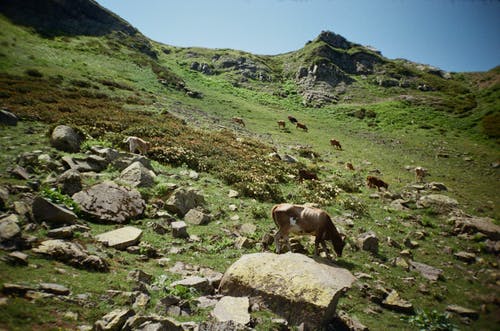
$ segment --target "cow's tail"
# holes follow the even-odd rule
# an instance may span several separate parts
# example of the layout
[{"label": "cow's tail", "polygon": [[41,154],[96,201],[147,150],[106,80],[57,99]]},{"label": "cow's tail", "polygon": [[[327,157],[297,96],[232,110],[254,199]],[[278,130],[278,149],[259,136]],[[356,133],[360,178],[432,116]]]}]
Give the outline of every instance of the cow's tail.
[{"label": "cow's tail", "polygon": [[277,227],[279,228],[279,225],[277,221],[276,212],[275,212],[279,205],[275,205],[271,210],[271,215],[274,222]]}]

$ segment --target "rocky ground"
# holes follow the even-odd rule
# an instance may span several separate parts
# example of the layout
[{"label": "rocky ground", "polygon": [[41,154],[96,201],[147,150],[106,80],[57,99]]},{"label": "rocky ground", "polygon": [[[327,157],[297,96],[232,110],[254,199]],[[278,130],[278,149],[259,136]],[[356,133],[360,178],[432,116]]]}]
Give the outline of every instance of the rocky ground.
[{"label": "rocky ground", "polygon": [[[80,320],[68,310],[66,319],[74,321],[73,327],[83,330],[228,330],[266,329],[283,330],[295,329],[368,330],[357,318],[337,306],[341,298],[358,295],[371,303],[366,309],[376,315],[381,308],[403,315],[420,315],[409,298],[402,295],[404,287],[394,288],[377,275],[389,270],[412,272],[399,282],[416,289],[420,296],[434,295],[437,300],[444,300],[446,293],[438,293],[452,277],[446,269],[421,262],[414,254],[434,229],[420,227],[404,240],[361,228],[354,232],[353,218],[336,216],[335,221],[352,238],[348,243],[348,250],[353,254],[367,253],[374,257],[367,268],[354,268],[344,259],[335,263],[323,257],[311,258],[300,242],[295,242],[294,251],[303,253],[271,254],[272,233],[255,239],[256,226],[250,223],[241,224],[237,232],[213,237],[212,245],[221,244],[226,236],[231,237],[231,244],[242,253],[231,257],[234,262],[222,272],[213,268],[181,261],[174,262],[170,257],[191,249],[207,251],[204,239],[189,233],[192,229],[220,219],[207,204],[207,197],[197,189],[171,182],[163,186],[162,199],[151,193],[157,176],[165,175],[146,157],[107,147],[89,146],[84,153],[78,153],[85,138],[74,128],[58,125],[50,134],[51,147],[20,153],[7,170],[5,183],[0,186],[0,239],[2,263],[18,273],[36,273],[37,266],[32,264],[33,257],[46,259],[69,268],[55,267],[53,272],[67,274],[73,268],[99,274],[114,274],[123,253],[132,255],[143,261],[153,260],[158,267],[176,275],[177,280],[168,284],[168,291],[164,291],[166,279],[132,266],[126,280],[134,285],[128,290],[109,289],[104,295],[108,300],[124,302],[108,313],[94,320]],[[426,208],[446,217],[447,222],[434,231],[448,231],[442,236],[456,236],[466,242],[480,243],[482,250],[452,248],[442,240],[436,240],[435,248],[453,259],[449,266],[463,268],[463,275],[491,289],[491,296],[472,308],[459,304],[449,304],[446,309],[466,323],[473,323],[482,315],[498,312],[498,253],[500,249],[500,227],[490,219],[468,215],[461,211],[457,201],[445,195],[446,186],[439,183],[414,184],[402,193],[374,192],[370,198],[382,201],[393,211],[406,211],[417,208]],[[2,285],[0,308],[9,306],[14,298],[23,298],[28,301],[58,300],[87,307],[97,305],[88,293],[75,293],[66,285],[47,282],[14,282],[10,276]],[[143,239],[146,232],[160,236],[167,235],[181,244],[171,246],[167,252]],[[200,174],[186,169],[182,176],[197,181]],[[407,222],[426,222],[422,217],[405,219],[400,226],[405,227]],[[104,231],[93,231],[98,224],[114,225]],[[399,252],[395,257],[380,257],[389,250]],[[7,124],[14,125],[18,122],[6,112]],[[260,312],[270,312],[270,316],[258,318]],[[492,330],[498,326],[498,321],[491,321]],[[238,205],[230,205],[229,210],[237,211]],[[201,321],[199,315],[200,309],[205,311]],[[232,197],[237,197],[239,192],[231,191]],[[390,218],[380,221],[390,225]],[[154,309],[145,309],[154,303]]]}]

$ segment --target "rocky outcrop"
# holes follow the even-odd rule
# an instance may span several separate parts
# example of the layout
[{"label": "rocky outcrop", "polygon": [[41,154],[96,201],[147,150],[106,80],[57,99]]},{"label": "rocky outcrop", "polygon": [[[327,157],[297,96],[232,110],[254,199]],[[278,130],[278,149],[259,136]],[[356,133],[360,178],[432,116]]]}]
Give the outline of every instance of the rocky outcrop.
[{"label": "rocky outcrop", "polygon": [[73,200],[80,206],[82,212],[88,217],[99,222],[110,223],[124,223],[143,214],[145,207],[145,202],[137,190],[121,186],[111,181],[107,181],[96,185],[77,193],[72,196]]},{"label": "rocky outcrop", "polygon": [[256,253],[243,256],[226,270],[219,288],[220,292],[225,295],[236,296],[260,296],[273,312],[285,318],[291,323],[298,325],[303,322],[314,328],[330,322],[334,316],[337,303],[340,296],[354,283],[355,277],[347,270],[329,265],[318,263],[312,259],[301,254],[291,253],[279,255],[271,253]]}]

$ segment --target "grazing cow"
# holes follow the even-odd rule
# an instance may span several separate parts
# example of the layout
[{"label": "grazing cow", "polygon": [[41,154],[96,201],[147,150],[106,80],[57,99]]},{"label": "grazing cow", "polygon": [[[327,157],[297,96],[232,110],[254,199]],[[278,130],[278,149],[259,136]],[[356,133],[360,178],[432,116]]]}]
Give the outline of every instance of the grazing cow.
[{"label": "grazing cow", "polygon": [[428,170],[422,167],[416,167],[415,170],[415,179],[417,183],[422,183],[424,182],[424,178],[428,175]]},{"label": "grazing cow", "polygon": [[331,139],[330,142],[331,146],[335,147],[337,149],[342,150],[342,147],[339,141],[334,139]]},{"label": "grazing cow", "polygon": [[387,190],[389,185],[382,180],[374,176],[367,176],[367,186],[371,188],[375,188],[376,187],[380,192],[380,188],[383,187]]},{"label": "grazing cow", "polygon": [[348,162],[347,162],[345,166],[347,170],[355,171],[353,170],[355,170],[352,163]]},{"label": "grazing cow", "polygon": [[299,121],[294,117],[292,116],[288,116],[289,121],[293,124],[295,124]]},{"label": "grazing cow", "polygon": [[242,125],[244,128],[245,126],[245,124],[242,118],[238,117],[233,117],[232,120],[235,123]]},{"label": "grazing cow", "polygon": [[342,257],[342,252],[345,244],[343,236],[338,232],[329,215],[323,210],[303,205],[299,205],[284,203],[273,206],[271,211],[272,217],[278,229],[274,241],[277,253],[281,253],[280,238],[285,240],[289,251],[291,251],[291,246],[289,240],[290,233],[315,235],[315,249],[314,254],[319,256],[319,245],[321,244],[325,254],[330,255],[325,241],[331,241],[334,249],[338,257]]},{"label": "grazing cow", "polygon": [[280,120],[278,121],[277,121],[279,129],[280,128],[281,128],[285,129],[286,125],[285,121],[281,120]]},{"label": "grazing cow", "polygon": [[300,169],[298,175],[299,173],[299,179],[300,181],[305,180],[319,180],[316,173],[309,171],[305,169]]},{"label": "grazing cow", "polygon": [[136,149],[141,155],[145,155],[148,151],[150,147],[150,143],[143,140],[143,139],[134,136],[130,136],[123,140],[124,143],[128,143],[129,147],[130,153],[135,153]]},{"label": "grazing cow", "polygon": [[296,123],[296,128],[299,129],[299,128],[307,132],[308,130],[308,129],[306,125],[299,122]]}]

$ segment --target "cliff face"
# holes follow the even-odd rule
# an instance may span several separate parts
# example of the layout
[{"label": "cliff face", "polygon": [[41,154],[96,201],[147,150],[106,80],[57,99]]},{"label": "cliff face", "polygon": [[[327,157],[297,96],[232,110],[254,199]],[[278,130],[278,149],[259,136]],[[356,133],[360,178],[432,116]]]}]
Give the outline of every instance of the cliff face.
[{"label": "cliff face", "polygon": [[48,37],[60,35],[89,35],[96,36],[105,35],[115,31],[121,31],[129,35],[134,35],[140,33],[124,20],[101,6],[97,2],[90,0],[24,0],[21,2],[17,0],[4,0],[0,2],[0,12],[16,24],[33,27],[40,34]]}]

